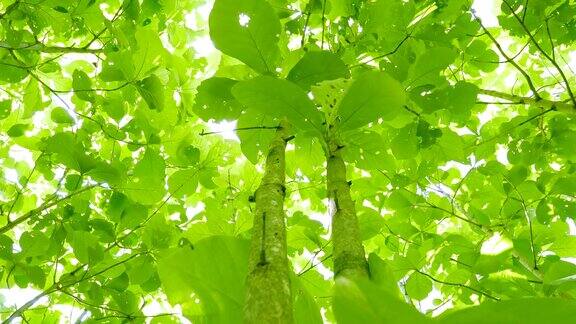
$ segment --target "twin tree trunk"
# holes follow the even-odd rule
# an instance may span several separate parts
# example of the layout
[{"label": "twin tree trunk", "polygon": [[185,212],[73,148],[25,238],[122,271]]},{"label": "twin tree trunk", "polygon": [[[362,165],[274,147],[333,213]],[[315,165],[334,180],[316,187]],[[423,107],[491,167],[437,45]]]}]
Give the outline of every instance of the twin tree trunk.
[{"label": "twin tree trunk", "polygon": [[355,208],[355,204],[350,195],[350,184],[346,178],[346,167],[343,159],[341,155],[341,150],[342,146],[338,143],[333,134],[328,134],[327,143],[328,143],[327,166],[327,192],[330,204],[332,223],[332,233],[331,238],[333,246],[334,274],[336,278],[340,276],[351,279],[368,278],[369,272],[361,237]]},{"label": "twin tree trunk", "polygon": [[245,323],[293,323],[290,277],[290,269],[287,256],[285,217],[283,206],[285,195],[285,148],[289,137],[287,124],[281,123],[274,138],[270,144],[265,167],[265,172],[260,185],[255,193],[255,211],[248,267],[248,275],[246,283],[246,296],[244,314]]},{"label": "twin tree trunk", "polygon": [[[287,141],[291,138],[286,124],[281,123],[274,138],[270,144],[265,166],[265,172],[260,185],[254,194],[256,203],[246,283],[246,293],[244,319],[245,323],[293,323],[290,268],[287,256],[285,217],[283,206],[285,195],[285,151]],[[327,193],[331,205],[333,257],[335,277],[346,277],[351,279],[368,278],[369,272],[361,239],[354,202],[351,198],[349,184],[346,178],[346,167],[340,151],[341,147],[330,133],[327,139],[328,146],[327,159]]]}]

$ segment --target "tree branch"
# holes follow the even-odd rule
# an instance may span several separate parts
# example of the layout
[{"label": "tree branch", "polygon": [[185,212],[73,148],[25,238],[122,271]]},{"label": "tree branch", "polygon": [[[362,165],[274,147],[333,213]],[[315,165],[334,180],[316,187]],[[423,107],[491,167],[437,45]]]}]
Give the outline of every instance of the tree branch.
[{"label": "tree branch", "polygon": [[[507,0],[503,0],[504,4],[509,8],[513,15],[519,23],[529,38],[535,46],[550,63],[556,68],[565,84],[568,93],[573,105],[576,110],[576,99],[573,93],[569,83],[563,71],[560,67],[556,60],[547,53],[544,50],[536,40],[524,22],[522,18],[519,17],[508,2]],[[552,52],[554,52],[554,47],[552,43]]]},{"label": "tree branch", "polygon": [[[253,126],[249,127],[241,127],[233,129],[233,131],[238,131],[255,130],[259,129],[272,130],[276,130],[280,127],[278,126]],[[220,131],[206,132],[203,130],[197,135],[202,136],[204,136],[218,134],[226,132],[224,131]]]},{"label": "tree branch", "polygon": [[20,2],[20,0],[16,0],[16,1],[7,7],[4,13],[0,14],[0,19],[2,19],[7,15],[9,14],[17,8]]},{"label": "tree branch", "polygon": [[468,289],[486,297],[494,300],[499,301],[500,299],[480,290],[464,284],[458,283],[448,282],[441,280],[437,279],[429,274],[417,269],[414,269],[416,272],[427,277],[433,281],[442,284],[452,286]]},{"label": "tree branch", "polygon": [[574,114],[576,111],[576,106],[560,101],[553,101],[541,98],[539,99],[531,97],[524,97],[497,91],[493,90],[484,89],[480,89],[479,94],[485,95],[501,99],[510,100],[511,102],[506,104],[519,104],[536,105],[541,107],[550,109],[561,112]]},{"label": "tree branch", "polygon": [[30,211],[18,218],[0,228],[0,235],[12,229],[19,224],[20,224],[33,217],[39,213],[47,209],[57,205],[62,202],[72,197],[94,188],[100,185],[96,184],[95,185],[91,185],[83,188],[77,191],[73,192],[66,196],[60,199],[56,200],[52,202],[46,203],[37,208]]},{"label": "tree branch", "polygon": [[507,54],[499,43],[495,38],[482,23],[479,18],[475,14],[472,10],[472,15],[479,24],[485,33],[491,40],[497,48],[503,57],[511,64],[523,75],[526,80],[529,87],[536,99],[541,99],[534,85],[530,76],[516,63],[514,59]]},{"label": "tree branch", "polygon": [[392,51],[386,53],[372,58],[366,61],[353,66],[350,68],[355,68],[383,58],[396,53],[401,47],[411,36],[411,32],[410,32],[406,34],[406,35],[396,46]]},{"label": "tree branch", "polygon": [[100,53],[104,50],[101,48],[95,49],[80,47],[81,48],[75,47],[53,46],[49,46],[42,43],[41,42],[28,44],[21,44],[21,46],[13,47],[8,45],[4,42],[0,42],[0,47],[9,50],[35,50],[40,52],[49,53],[80,53],[95,54]]}]

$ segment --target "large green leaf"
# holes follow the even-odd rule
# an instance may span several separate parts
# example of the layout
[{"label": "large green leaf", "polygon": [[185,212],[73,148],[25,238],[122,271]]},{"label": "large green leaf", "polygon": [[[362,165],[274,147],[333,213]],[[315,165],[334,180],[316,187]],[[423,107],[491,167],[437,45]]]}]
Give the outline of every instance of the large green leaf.
[{"label": "large green leaf", "polygon": [[[252,164],[257,164],[261,154],[267,153],[268,145],[275,135],[275,131],[274,127],[278,126],[278,121],[271,116],[249,109],[239,117],[237,124],[238,128],[244,129],[237,134],[240,140],[241,151]],[[265,126],[267,128],[258,128],[261,126]]]},{"label": "large green leaf", "polygon": [[349,77],[349,70],[341,59],[332,53],[324,51],[312,51],[306,53],[294,67],[289,72],[287,79],[297,84],[305,90],[309,90],[311,86],[323,81]]},{"label": "large green leaf", "polygon": [[495,323],[518,324],[533,324],[550,323],[565,324],[572,323],[576,315],[576,301],[551,298],[527,298],[494,302],[488,302],[476,307],[472,307],[446,314],[438,319],[441,324],[490,324]]},{"label": "large green leaf", "polygon": [[164,110],[164,88],[159,78],[155,75],[152,75],[136,83],[136,86],[138,91],[147,104],[149,109],[160,111]]},{"label": "large green leaf", "polygon": [[84,72],[80,70],[75,70],[73,74],[73,83],[72,83],[75,93],[80,99],[92,102],[95,100],[95,96],[92,90],[92,83],[90,77]]},{"label": "large green leaf", "polygon": [[406,100],[405,92],[401,84],[393,78],[382,72],[371,71],[365,73],[358,77],[350,87],[341,102],[338,108],[338,112],[340,117],[340,122],[339,126],[342,131],[352,130],[378,120],[380,118],[389,121],[395,118],[402,107]]},{"label": "large green leaf", "polygon": [[147,148],[142,157],[134,167],[134,173],[132,179],[126,184],[125,193],[134,200],[143,204],[153,204],[159,201],[165,195],[165,164],[164,160],[157,151],[151,148]]},{"label": "large green leaf", "polygon": [[263,73],[275,73],[276,63],[279,56],[278,42],[280,31],[280,22],[273,9],[265,0],[245,0],[241,1],[231,0],[216,0],[209,19],[210,36],[216,47],[224,53],[240,60],[257,71]]},{"label": "large green leaf", "polygon": [[446,79],[440,75],[440,72],[447,68],[455,59],[457,55],[456,51],[452,48],[440,46],[436,47],[432,47],[417,57],[417,60],[411,68],[410,73],[410,86],[413,88],[423,85],[437,85],[442,83]]},{"label": "large green leaf", "polygon": [[304,91],[294,84],[286,80],[282,80],[267,76],[262,76],[251,80],[240,82],[232,88],[232,93],[243,105],[260,113],[279,118],[287,118],[292,125],[304,131],[312,131],[320,133],[322,128],[322,119],[321,114],[316,108]]},{"label": "large green leaf", "polygon": [[291,278],[294,315],[294,319],[295,323],[303,323],[318,324],[323,323],[319,307],[311,294],[307,291],[305,287],[301,282],[302,279],[293,275]]},{"label": "large green leaf", "polygon": [[337,322],[341,324],[356,323],[428,323],[430,321],[416,310],[388,292],[369,281],[354,282],[347,279],[337,279],[334,296],[334,311]]},{"label": "large green leaf", "polygon": [[343,152],[347,161],[355,163],[356,167],[368,170],[380,169],[387,170],[394,170],[396,166],[394,158],[391,154],[387,152],[386,145],[381,135],[375,132],[367,131],[360,131],[356,132],[350,132],[342,137],[345,145]]},{"label": "large green leaf", "polygon": [[[231,237],[219,236],[213,236],[199,241],[193,246],[185,246],[169,250],[158,262],[158,269],[163,288],[171,303],[182,305],[183,312],[189,319],[210,323],[238,323],[242,317],[244,294],[244,283],[247,272],[247,265],[249,245],[247,241]],[[200,303],[195,302],[196,297],[200,299]]]},{"label": "large green leaf", "polygon": [[231,120],[237,119],[242,111],[241,107],[237,100],[233,96],[231,90],[232,88],[238,81],[220,77],[213,77],[202,82],[198,88],[193,109],[196,114],[201,118],[205,120],[213,119],[218,120],[222,120],[226,119]]},{"label": "large green leaf", "polygon": [[70,168],[78,171],[82,173],[85,173],[93,169],[97,164],[97,160],[86,154],[86,148],[82,143],[78,142],[72,133],[67,132],[65,133],[58,133],[46,140],[46,153],[52,153],[56,161]]}]

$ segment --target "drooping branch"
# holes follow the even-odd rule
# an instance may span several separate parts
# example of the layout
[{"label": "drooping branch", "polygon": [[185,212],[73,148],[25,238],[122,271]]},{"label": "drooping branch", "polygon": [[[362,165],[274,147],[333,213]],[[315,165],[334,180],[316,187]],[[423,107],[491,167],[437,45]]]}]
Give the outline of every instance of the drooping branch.
[{"label": "drooping branch", "polygon": [[90,275],[85,274],[76,280],[68,280],[70,275],[73,277],[78,270],[87,265],[85,264],[68,273],[69,276],[66,276],[65,282],[61,279],[35,296],[13,312],[2,324],[9,324],[15,319],[23,316],[26,311],[28,310],[44,297],[52,294],[53,293],[61,291],[66,288],[87,280],[111,270],[141,255],[149,253],[146,251],[132,254],[132,255],[105,268]]}]

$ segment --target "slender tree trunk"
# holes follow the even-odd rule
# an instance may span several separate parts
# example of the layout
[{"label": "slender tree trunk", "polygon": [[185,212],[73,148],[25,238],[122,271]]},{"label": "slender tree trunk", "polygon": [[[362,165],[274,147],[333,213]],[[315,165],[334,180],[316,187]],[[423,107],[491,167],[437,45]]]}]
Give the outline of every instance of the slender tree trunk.
[{"label": "slender tree trunk", "polygon": [[287,255],[285,216],[283,208],[283,203],[285,196],[285,152],[286,144],[289,139],[288,126],[282,123],[269,147],[263,179],[255,194],[255,211],[249,260],[249,272],[246,283],[246,294],[244,314],[245,323],[292,323],[292,301],[289,275],[290,271]]},{"label": "slender tree trunk", "polygon": [[335,277],[344,276],[351,279],[362,278],[368,278],[369,272],[361,237],[355,207],[355,202],[351,199],[350,190],[350,185],[346,178],[346,167],[340,151],[341,147],[338,143],[333,134],[329,134],[327,142],[328,143],[327,170],[327,193],[331,206],[334,271]]}]

